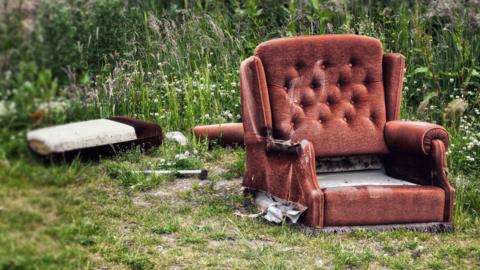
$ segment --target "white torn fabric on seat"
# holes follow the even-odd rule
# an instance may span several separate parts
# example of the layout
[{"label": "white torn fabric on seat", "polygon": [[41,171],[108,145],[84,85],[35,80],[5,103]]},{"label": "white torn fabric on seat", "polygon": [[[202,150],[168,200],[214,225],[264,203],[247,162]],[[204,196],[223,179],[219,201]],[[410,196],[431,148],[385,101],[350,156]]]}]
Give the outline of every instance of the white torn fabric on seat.
[{"label": "white torn fabric on seat", "polygon": [[394,178],[389,176],[385,172],[383,168],[379,170],[368,170],[348,172],[323,173],[317,174],[318,183],[321,188],[343,187],[354,186],[360,186],[373,185],[377,186],[386,185],[418,185],[407,181]]},{"label": "white torn fabric on seat", "polygon": [[287,217],[293,224],[297,222],[300,216],[300,215],[308,208],[299,204],[286,201],[258,190],[255,194],[255,201],[257,205],[263,213],[263,218],[271,222],[280,223],[284,221]]},{"label": "white torn fabric on seat", "polygon": [[93,120],[78,122],[51,127],[34,130],[27,133],[27,140],[32,144],[41,145],[40,154],[58,153],[73,150],[124,142],[135,140],[137,139],[135,130],[132,126],[118,122],[106,119]]}]

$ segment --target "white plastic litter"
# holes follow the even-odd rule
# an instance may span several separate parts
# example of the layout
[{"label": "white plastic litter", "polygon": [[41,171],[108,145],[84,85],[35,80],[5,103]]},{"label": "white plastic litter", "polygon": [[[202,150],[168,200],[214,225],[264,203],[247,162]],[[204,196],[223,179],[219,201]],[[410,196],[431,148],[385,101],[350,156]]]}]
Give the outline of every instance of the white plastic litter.
[{"label": "white plastic litter", "polygon": [[257,205],[263,213],[263,218],[271,222],[280,223],[284,221],[287,217],[293,224],[297,222],[300,216],[307,208],[307,207],[294,203],[289,202],[281,199],[277,197],[269,195],[263,192],[259,191],[255,193],[255,200]]},{"label": "white plastic litter", "polygon": [[184,144],[185,146],[188,142],[188,140],[184,135],[184,134],[178,131],[175,131],[171,132],[167,132],[165,135],[166,140],[170,141],[174,141],[183,146]]}]

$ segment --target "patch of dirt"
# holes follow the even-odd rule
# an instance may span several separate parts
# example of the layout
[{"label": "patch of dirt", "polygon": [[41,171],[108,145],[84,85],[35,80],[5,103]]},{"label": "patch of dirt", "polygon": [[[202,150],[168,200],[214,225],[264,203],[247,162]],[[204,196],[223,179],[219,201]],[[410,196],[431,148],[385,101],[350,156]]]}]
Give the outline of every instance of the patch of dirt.
[{"label": "patch of dirt", "polygon": [[177,192],[190,190],[194,184],[200,184],[200,185],[209,183],[207,182],[209,181],[202,181],[198,179],[194,178],[178,178],[173,181],[174,182],[169,182],[165,183],[159,187],[148,192],[144,193],[145,195],[156,196],[174,196]]},{"label": "patch of dirt", "polygon": [[[166,197],[175,196],[177,192],[179,192],[191,190],[194,185],[207,185],[211,184],[211,181],[205,180],[201,180],[194,178],[177,178],[175,181],[166,183],[159,187],[155,189],[146,192],[141,195],[160,197]],[[215,183],[214,189],[220,193],[237,190],[241,188],[241,178],[229,180],[222,180]]]},{"label": "patch of dirt", "polygon": [[[158,198],[154,201],[163,200],[170,200],[176,196],[178,192],[185,192],[193,189],[193,186],[200,186],[213,184],[211,180],[201,180],[197,178],[177,178],[173,181],[164,183],[158,187],[154,189],[131,196],[132,203],[138,206],[144,207],[148,207],[152,206],[152,202],[149,201],[149,197]],[[237,193],[241,192],[241,186],[242,178],[236,178],[231,180],[222,180],[214,182],[214,190],[219,194],[225,194],[233,192]],[[213,166],[208,168],[209,170],[209,175],[220,175],[226,171],[225,169],[220,166]]]},{"label": "patch of dirt", "polygon": [[143,196],[135,196],[137,197],[132,197],[131,199],[133,204],[140,206],[146,207],[151,206],[151,203],[150,203],[145,200]]},{"label": "patch of dirt", "polygon": [[215,183],[215,185],[214,189],[220,191],[227,191],[241,188],[241,184],[242,180],[241,178],[234,178],[236,179],[228,180],[221,180]]}]

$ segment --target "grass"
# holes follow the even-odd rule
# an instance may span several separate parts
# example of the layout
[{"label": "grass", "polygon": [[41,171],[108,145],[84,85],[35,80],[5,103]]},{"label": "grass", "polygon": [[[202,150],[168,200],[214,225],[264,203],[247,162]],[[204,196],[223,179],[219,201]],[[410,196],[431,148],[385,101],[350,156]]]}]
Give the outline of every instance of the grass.
[{"label": "grass", "polygon": [[[220,177],[228,169],[218,164],[229,164],[238,158],[237,150],[222,150],[220,161],[207,156],[201,157],[212,174],[211,180],[186,179],[166,180],[146,188],[132,188],[124,185],[121,178],[110,176],[111,160],[104,160],[90,165],[78,174],[91,176],[79,182],[72,182],[66,186],[25,180],[22,184],[13,183],[0,186],[0,196],[2,203],[0,224],[0,269],[105,268],[119,269],[182,268],[260,268],[264,269],[319,268],[378,268],[409,269],[414,268],[451,269],[480,266],[480,242],[479,221],[474,221],[458,228],[456,232],[436,235],[408,231],[382,232],[359,231],[354,233],[337,235],[308,235],[289,225],[274,225],[259,219],[242,218],[234,214],[238,211],[245,212],[239,178],[225,180]],[[164,156],[159,153],[146,156],[134,152],[126,155],[134,155],[146,163],[154,163]],[[115,161],[121,166],[142,167],[137,162],[133,165],[126,159]],[[76,170],[76,164],[65,165],[64,170]],[[33,169],[43,169],[43,164],[29,165]]]},{"label": "grass", "polygon": [[[426,268],[439,269],[480,267],[479,219],[480,215],[480,91],[480,24],[478,3],[455,1],[280,1],[139,1],[107,0],[72,1],[0,0],[0,269],[113,268],[128,269],[213,267],[218,268]],[[455,233],[436,235],[400,231],[383,233],[361,232],[351,234],[308,236],[286,225],[274,226],[261,220],[241,219],[233,213],[244,210],[239,180],[243,173],[244,151],[209,147],[191,138],[190,129],[198,124],[240,121],[239,68],[241,60],[251,55],[256,45],[271,38],[325,33],[353,33],[373,36],[381,40],[386,52],[401,52],[407,59],[402,104],[402,118],[429,121],[444,125],[450,133],[451,141],[447,156],[451,182],[456,187]],[[123,114],[135,116],[158,123],[167,131],[182,130],[193,142],[187,146],[168,144],[147,153],[134,150],[114,158],[104,158],[98,162],[49,163],[32,157],[26,148],[24,138],[27,130],[54,124]],[[212,172],[208,181],[176,179],[172,176],[147,177],[129,172],[136,169],[175,169],[206,167]]]}]

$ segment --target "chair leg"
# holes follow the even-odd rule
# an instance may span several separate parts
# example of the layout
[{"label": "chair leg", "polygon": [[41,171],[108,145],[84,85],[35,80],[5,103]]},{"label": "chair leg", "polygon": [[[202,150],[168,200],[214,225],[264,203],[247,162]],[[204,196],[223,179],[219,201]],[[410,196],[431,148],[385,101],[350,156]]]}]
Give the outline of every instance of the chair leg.
[{"label": "chair leg", "polygon": [[448,179],[447,174],[447,169],[445,157],[445,147],[444,143],[440,140],[432,140],[432,148],[430,153],[432,168],[432,174],[435,185],[439,186],[444,189],[446,197],[445,202],[445,212],[444,216],[445,222],[452,222],[453,220],[454,199],[455,189],[451,185]]}]

